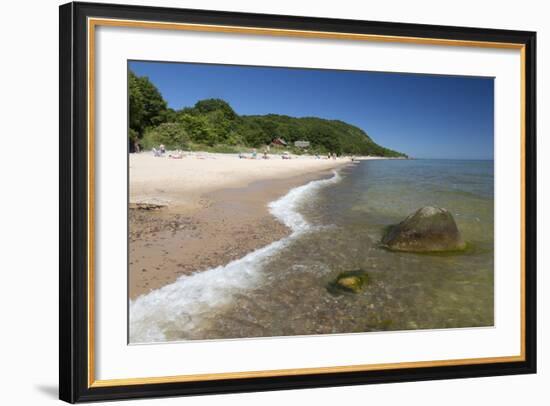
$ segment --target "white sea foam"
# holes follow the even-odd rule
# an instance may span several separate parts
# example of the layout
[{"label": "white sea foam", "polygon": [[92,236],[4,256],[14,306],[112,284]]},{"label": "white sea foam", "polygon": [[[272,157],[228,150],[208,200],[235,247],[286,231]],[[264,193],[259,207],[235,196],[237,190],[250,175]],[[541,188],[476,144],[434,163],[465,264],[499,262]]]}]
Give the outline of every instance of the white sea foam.
[{"label": "white sea foam", "polygon": [[292,189],[283,197],[269,204],[270,213],[292,230],[291,235],[252,252],[241,258],[219,267],[213,268],[187,276],[182,276],[173,283],[141,296],[129,303],[130,343],[142,343],[166,341],[172,334],[185,337],[185,332],[200,328],[201,324],[213,309],[229,303],[235,293],[257,286],[261,282],[263,265],[275,253],[283,248],[300,235],[313,229],[312,225],[308,223],[298,211],[301,204],[311,197],[321,188],[337,182],[342,178],[336,170],[331,178],[309,182],[308,184]]}]

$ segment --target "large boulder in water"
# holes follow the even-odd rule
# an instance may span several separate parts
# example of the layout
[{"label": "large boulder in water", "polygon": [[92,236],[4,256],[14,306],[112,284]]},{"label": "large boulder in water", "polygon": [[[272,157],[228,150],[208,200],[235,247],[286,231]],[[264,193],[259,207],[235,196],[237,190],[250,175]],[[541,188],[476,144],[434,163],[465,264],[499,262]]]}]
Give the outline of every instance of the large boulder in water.
[{"label": "large boulder in water", "polygon": [[464,250],[465,245],[454,219],[450,212],[445,209],[427,206],[420,209],[410,215],[400,223],[389,228],[381,241],[384,246],[392,250],[398,251],[417,252],[438,252]]}]

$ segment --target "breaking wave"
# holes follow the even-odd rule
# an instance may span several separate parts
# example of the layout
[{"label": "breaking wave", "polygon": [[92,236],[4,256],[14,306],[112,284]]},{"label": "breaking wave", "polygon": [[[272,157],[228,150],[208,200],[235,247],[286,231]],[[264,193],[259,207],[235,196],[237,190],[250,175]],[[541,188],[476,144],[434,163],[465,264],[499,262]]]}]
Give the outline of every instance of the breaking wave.
[{"label": "breaking wave", "polygon": [[269,204],[269,210],[277,219],[291,229],[291,234],[287,237],[269,244],[225,265],[188,275],[181,276],[174,282],[130,301],[129,306],[129,340],[131,344],[169,341],[171,335],[184,339],[189,335],[185,332],[191,332],[201,328],[201,324],[213,309],[230,303],[233,295],[261,284],[263,265],[275,254],[301,235],[314,229],[298,211],[302,203],[316,194],[318,190],[326,186],[340,181],[342,176],[335,170],[331,178],[313,181],[292,189],[283,197]]}]

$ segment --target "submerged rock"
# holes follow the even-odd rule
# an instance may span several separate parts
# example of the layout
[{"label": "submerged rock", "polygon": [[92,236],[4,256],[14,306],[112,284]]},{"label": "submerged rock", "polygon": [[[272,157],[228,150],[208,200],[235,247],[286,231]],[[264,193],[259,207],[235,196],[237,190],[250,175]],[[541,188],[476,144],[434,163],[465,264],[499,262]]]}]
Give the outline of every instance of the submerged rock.
[{"label": "submerged rock", "polygon": [[353,271],[348,271],[340,273],[336,279],[336,280],[329,284],[329,290],[333,292],[340,291],[355,293],[360,293],[367,286],[368,282],[368,276],[366,272],[362,270],[357,270]]},{"label": "submerged rock", "polygon": [[397,251],[420,252],[439,252],[463,250],[465,248],[465,244],[458,229],[452,214],[446,209],[427,206],[420,209],[406,218],[400,223],[389,228],[381,241],[384,246],[391,250]]}]

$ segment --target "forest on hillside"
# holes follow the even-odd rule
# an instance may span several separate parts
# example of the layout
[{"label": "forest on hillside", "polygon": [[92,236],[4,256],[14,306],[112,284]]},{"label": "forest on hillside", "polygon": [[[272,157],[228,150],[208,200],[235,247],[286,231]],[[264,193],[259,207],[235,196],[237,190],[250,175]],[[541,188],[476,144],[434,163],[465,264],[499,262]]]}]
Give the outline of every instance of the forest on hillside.
[{"label": "forest on hillside", "polygon": [[129,127],[128,134],[131,153],[137,149],[148,149],[163,144],[169,149],[188,150],[208,150],[220,152],[236,152],[248,148],[260,148],[270,144],[276,139],[284,140],[292,152],[301,153],[301,149],[294,147],[294,141],[306,141],[310,142],[309,153],[335,153],[339,155],[368,155],[394,157],[405,157],[406,155],[379,145],[372,140],[362,129],[339,120],[330,120],[313,117],[303,117],[299,118],[276,114],[258,115],[238,115],[226,101],[219,99],[207,99],[198,101],[194,106],[176,110],[169,108],[161,93],[146,76],[138,76],[129,70]]}]

